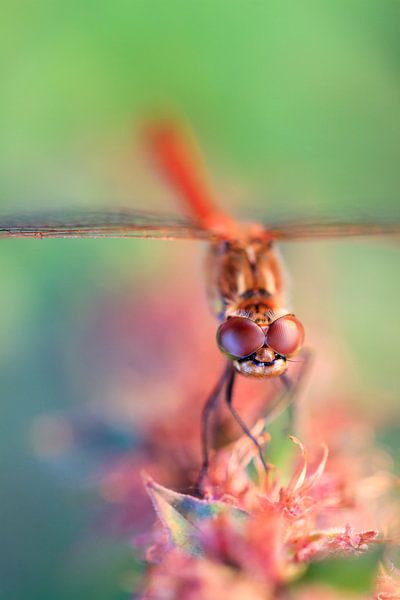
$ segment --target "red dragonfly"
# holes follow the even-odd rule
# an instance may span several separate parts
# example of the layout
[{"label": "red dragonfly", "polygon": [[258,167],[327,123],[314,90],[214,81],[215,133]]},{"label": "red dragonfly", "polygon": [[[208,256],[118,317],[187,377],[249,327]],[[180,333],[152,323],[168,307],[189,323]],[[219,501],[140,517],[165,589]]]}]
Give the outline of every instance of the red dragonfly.
[{"label": "red dragonfly", "polygon": [[[147,129],[145,138],[159,167],[178,193],[190,218],[179,218],[137,211],[64,213],[52,215],[8,217],[0,220],[0,237],[73,238],[116,238],[189,239],[206,241],[210,245],[207,261],[207,285],[213,310],[220,324],[217,331],[217,344],[227,359],[226,367],[203,408],[202,433],[202,466],[197,482],[197,489],[200,494],[209,464],[210,424],[211,414],[224,388],[226,403],[233,417],[258,448],[262,463],[267,468],[261,449],[256,440],[233,406],[233,388],[236,374],[263,378],[280,377],[286,389],[292,392],[300,380],[293,382],[287,377],[286,370],[292,356],[302,351],[304,336],[304,327],[287,305],[281,262],[274,243],[288,240],[353,236],[394,235],[400,233],[400,222],[369,222],[300,221],[275,224],[247,223],[238,222],[218,208],[218,203],[206,176],[201,159],[193,140],[184,128],[168,123],[158,123]],[[303,365],[307,363],[305,353]]]}]

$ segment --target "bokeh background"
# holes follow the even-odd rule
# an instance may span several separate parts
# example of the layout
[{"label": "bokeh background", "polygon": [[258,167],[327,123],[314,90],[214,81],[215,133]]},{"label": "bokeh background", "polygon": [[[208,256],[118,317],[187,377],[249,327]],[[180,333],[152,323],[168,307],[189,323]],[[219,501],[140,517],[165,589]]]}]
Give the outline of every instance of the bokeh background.
[{"label": "bokeh background", "polygon": [[[223,205],[236,214],[268,218],[274,215],[365,215],[373,219],[399,213],[400,89],[400,8],[397,0],[348,0],[342,3],[218,0],[70,1],[3,2],[0,26],[1,67],[0,92],[0,204],[3,212],[60,207],[121,207],[175,211],[174,194],[162,185],[143,156],[135,134],[139,122],[151,114],[169,111],[190,122],[198,135]],[[199,403],[220,368],[201,278],[204,248],[198,243],[121,240],[1,240],[0,245],[0,378],[1,400],[0,438],[1,494],[0,598],[16,599],[129,599],[139,570],[128,536],[108,532],[99,498],[86,478],[104,457],[104,448],[65,458],[64,451],[74,443],[61,415],[97,417],[119,431],[107,439],[111,448],[131,447],[130,435],[157,410],[167,417],[178,391],[176,373],[184,368],[193,386],[193,402]],[[378,439],[399,460],[399,299],[398,246],[389,240],[347,241],[288,244],[282,248],[291,274],[293,301],[307,328],[309,345],[318,350],[309,389],[309,402],[323,402],[326,395],[350,402],[373,423]],[[355,570],[346,583],[356,589],[364,579]],[[161,320],[154,313],[165,306]]]}]

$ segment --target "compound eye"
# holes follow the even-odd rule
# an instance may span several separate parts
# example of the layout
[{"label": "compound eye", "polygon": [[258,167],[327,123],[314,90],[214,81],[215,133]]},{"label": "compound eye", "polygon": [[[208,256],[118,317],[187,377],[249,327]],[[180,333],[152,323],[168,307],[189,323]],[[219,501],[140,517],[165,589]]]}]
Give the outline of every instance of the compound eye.
[{"label": "compound eye", "polygon": [[241,317],[231,317],[220,326],[217,332],[217,342],[220,350],[232,358],[244,358],[254,353],[264,345],[265,341],[265,335],[262,329],[253,321],[247,318]]},{"label": "compound eye", "polygon": [[270,326],[267,333],[267,344],[276,352],[284,356],[293,354],[294,353],[301,348],[304,340],[304,328],[298,319],[292,315],[288,315],[280,318],[273,322]]}]

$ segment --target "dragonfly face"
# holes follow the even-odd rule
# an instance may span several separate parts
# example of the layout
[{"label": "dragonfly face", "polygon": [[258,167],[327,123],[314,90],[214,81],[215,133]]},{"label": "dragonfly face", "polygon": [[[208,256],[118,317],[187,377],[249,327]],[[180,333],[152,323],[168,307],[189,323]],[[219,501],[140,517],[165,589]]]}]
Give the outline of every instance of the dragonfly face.
[{"label": "dragonfly face", "polygon": [[228,317],[226,321],[219,326],[217,333],[217,342],[220,349],[233,363],[237,371],[245,375],[260,377],[272,377],[282,375],[287,367],[287,360],[301,349],[304,339],[304,329],[301,323],[294,315],[288,314],[274,319],[266,314],[264,322],[257,322],[248,317],[240,316]]}]

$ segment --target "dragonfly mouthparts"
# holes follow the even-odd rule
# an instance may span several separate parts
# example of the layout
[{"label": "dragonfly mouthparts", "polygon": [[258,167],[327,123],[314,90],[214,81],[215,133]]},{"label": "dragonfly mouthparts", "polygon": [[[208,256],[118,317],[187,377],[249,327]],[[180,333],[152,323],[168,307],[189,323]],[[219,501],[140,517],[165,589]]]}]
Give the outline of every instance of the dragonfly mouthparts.
[{"label": "dragonfly mouthparts", "polygon": [[283,374],[287,368],[287,362],[285,357],[276,353],[275,352],[272,360],[266,361],[260,360],[257,357],[257,353],[243,359],[234,360],[234,366],[237,371],[244,375],[259,377],[275,377]]}]

